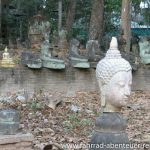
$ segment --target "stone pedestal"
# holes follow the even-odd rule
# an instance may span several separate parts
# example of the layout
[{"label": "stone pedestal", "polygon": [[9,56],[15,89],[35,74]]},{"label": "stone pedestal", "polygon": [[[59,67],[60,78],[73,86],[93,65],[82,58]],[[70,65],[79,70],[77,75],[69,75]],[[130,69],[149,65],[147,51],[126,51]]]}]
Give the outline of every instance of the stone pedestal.
[{"label": "stone pedestal", "polygon": [[71,57],[70,60],[71,58],[71,63],[73,67],[78,68],[83,68],[87,69],[90,68],[90,62],[89,64],[88,59],[80,58]]},{"label": "stone pedestal", "polygon": [[95,128],[95,132],[93,136],[92,137],[90,144],[90,150],[130,150],[129,147],[129,142],[127,134],[125,131],[126,127],[126,122],[123,118],[123,117],[120,113],[112,112],[110,113],[104,113],[99,117],[96,120]]},{"label": "stone pedestal", "polygon": [[53,69],[65,69],[65,64],[64,60],[57,59],[53,58],[46,58],[42,60],[42,66],[46,68]]},{"label": "stone pedestal", "polygon": [[39,55],[29,51],[24,51],[23,53],[22,51],[21,58],[21,64],[24,65],[25,65],[32,69],[38,69],[42,68],[42,60],[41,60]]},{"label": "stone pedestal", "polygon": [[29,134],[24,134],[8,135],[0,135],[0,150],[33,150],[32,147],[33,135],[28,133]]}]

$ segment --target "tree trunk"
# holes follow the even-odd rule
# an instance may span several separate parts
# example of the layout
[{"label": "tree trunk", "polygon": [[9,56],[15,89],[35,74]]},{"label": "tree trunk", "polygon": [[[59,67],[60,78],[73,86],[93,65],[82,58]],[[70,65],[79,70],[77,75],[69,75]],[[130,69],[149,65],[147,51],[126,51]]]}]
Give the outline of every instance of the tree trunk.
[{"label": "tree trunk", "polygon": [[122,5],[121,20],[121,26],[122,36],[122,40],[126,41],[125,42],[124,49],[124,51],[128,52],[130,51],[131,39],[131,0],[122,0]]},{"label": "tree trunk", "polygon": [[22,20],[19,21],[20,25],[19,30],[20,36],[20,40],[24,39],[23,38],[22,29]]},{"label": "tree trunk", "polygon": [[70,31],[71,31],[74,19],[75,15],[75,11],[77,2],[77,0],[71,0],[69,6],[67,14],[66,25],[66,29],[68,34]]},{"label": "tree trunk", "polygon": [[89,40],[98,40],[102,37],[103,29],[103,21],[104,5],[104,0],[94,0],[91,14],[90,26],[89,31]]},{"label": "tree trunk", "polygon": [[58,5],[58,33],[59,33],[62,27],[62,0],[59,0]]},{"label": "tree trunk", "polygon": [[[21,41],[23,37],[22,34],[22,22],[21,18],[18,19],[19,25],[18,23],[19,29],[19,37]],[[18,0],[17,3],[17,8],[20,12],[21,6],[21,0]]]}]

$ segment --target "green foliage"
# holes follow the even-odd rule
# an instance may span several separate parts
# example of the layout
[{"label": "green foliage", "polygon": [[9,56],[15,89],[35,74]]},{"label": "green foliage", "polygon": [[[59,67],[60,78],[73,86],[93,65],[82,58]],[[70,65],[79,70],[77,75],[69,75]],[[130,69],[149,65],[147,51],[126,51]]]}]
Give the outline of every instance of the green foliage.
[{"label": "green foliage", "polygon": [[[9,30],[9,34],[10,38],[13,37],[18,38],[20,35],[20,22],[22,22],[22,29],[23,37],[25,40],[28,36],[28,23],[31,17],[32,17],[37,14],[38,10],[42,9],[43,13],[51,24],[51,26],[52,34],[55,29],[57,32],[58,24],[58,0],[32,0],[28,1],[24,0],[10,0],[10,5],[15,7],[17,11],[18,10],[22,12],[23,16],[16,16],[7,12],[6,12],[4,17],[2,18],[3,22],[7,24]],[[89,0],[77,0],[77,4],[76,9],[74,24],[70,33],[68,33],[68,38],[73,38],[71,37],[77,38],[85,44],[87,40],[88,36],[89,26],[90,20],[93,1]],[[115,19],[120,18],[121,14],[121,0],[104,0],[104,29],[105,33],[107,33],[115,29],[114,25],[112,24],[111,19],[113,18]],[[70,1],[71,0],[62,0],[63,4],[63,27],[65,27],[65,23],[67,15],[68,8]],[[140,3],[142,0],[132,0],[132,4],[136,9],[136,14],[140,11],[139,7]],[[150,14],[148,9],[145,9],[143,12],[147,24],[149,24],[150,22]]]},{"label": "green foliage", "polygon": [[46,7],[45,8],[43,11],[45,16],[47,17],[51,24],[51,29],[53,30],[57,30],[57,25],[58,27],[57,23],[58,19],[58,2],[57,4],[56,0],[47,0],[45,4]]},{"label": "green foliage", "polygon": [[31,103],[28,103],[28,107],[32,109],[39,110],[43,109],[44,108],[43,104],[36,101],[32,101]]},{"label": "green foliage", "polygon": [[105,4],[104,8],[105,10],[105,12],[110,12],[111,13],[113,11],[121,12],[121,0],[104,0]]},{"label": "green foliage", "polygon": [[[3,20],[4,23],[7,24],[9,31],[9,38],[18,38],[20,35],[20,22],[22,22],[22,31],[24,38],[27,38],[28,34],[27,32],[28,30],[28,22],[31,17],[37,13],[37,9],[38,10],[42,7],[43,3],[43,0],[31,0],[27,2],[26,0],[12,0],[9,5],[13,6],[15,9],[8,11],[9,10],[4,10],[7,11],[5,16]],[[14,12],[13,11],[18,13],[16,14],[11,12]]]},{"label": "green foliage", "polygon": [[80,40],[82,43],[83,44],[85,45],[87,40],[88,40],[88,34],[90,21],[92,6],[92,1],[86,0],[82,1],[84,0],[78,0],[77,6],[76,7],[76,11],[74,23],[72,30],[72,37],[74,37]]},{"label": "green foliage", "polygon": [[92,124],[92,120],[88,118],[81,119],[77,114],[72,114],[68,116],[68,120],[64,121],[63,124],[66,132],[71,131],[69,130],[73,130],[79,127],[79,126],[84,128],[86,126],[90,126]]},{"label": "green foliage", "polygon": [[119,21],[116,19],[120,18],[121,14],[121,2],[123,1],[117,0],[105,0],[104,3],[105,1],[104,12],[104,19],[105,17],[104,22],[104,31],[107,32],[105,33],[110,32],[115,29],[114,25],[112,23],[112,19],[116,21]]},{"label": "green foliage", "polygon": [[136,5],[140,5],[140,4],[142,0],[132,0],[132,3]]},{"label": "green foliage", "polygon": [[85,119],[81,120],[80,124],[84,126],[90,126],[92,124],[92,120],[88,118],[89,119]]}]

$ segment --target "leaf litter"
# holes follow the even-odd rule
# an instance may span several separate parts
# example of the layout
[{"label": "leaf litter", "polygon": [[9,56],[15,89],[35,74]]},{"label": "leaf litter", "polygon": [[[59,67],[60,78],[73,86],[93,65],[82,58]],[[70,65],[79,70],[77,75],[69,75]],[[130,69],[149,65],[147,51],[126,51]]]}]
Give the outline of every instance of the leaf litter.
[{"label": "leaf litter", "polygon": [[[93,133],[96,117],[98,117],[101,111],[100,102],[100,96],[97,91],[89,92],[81,91],[76,93],[76,97],[67,97],[63,96],[63,93],[56,92],[54,93],[46,93],[39,91],[41,92],[36,92],[29,98],[25,101],[22,97],[23,101],[18,100],[16,93],[9,93],[13,101],[8,102],[4,101],[0,102],[1,109],[7,108],[11,108],[16,109],[20,112],[21,118],[20,127],[22,128],[22,132],[25,133],[29,132],[34,135],[33,148],[35,150],[41,150],[45,147],[53,147],[54,150],[60,149],[64,149],[62,144],[88,144],[90,140]],[[130,142],[139,144],[150,143],[150,91],[134,91],[131,95],[127,107],[122,109],[123,116],[127,119],[127,131]],[[53,100],[56,105],[49,107],[48,99]]]}]

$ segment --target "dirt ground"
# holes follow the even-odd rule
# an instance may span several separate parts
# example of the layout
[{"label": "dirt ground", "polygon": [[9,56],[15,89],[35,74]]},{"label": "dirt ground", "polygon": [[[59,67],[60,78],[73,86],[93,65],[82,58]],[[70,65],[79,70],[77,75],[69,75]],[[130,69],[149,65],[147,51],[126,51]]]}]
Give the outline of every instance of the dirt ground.
[{"label": "dirt ground", "polygon": [[[54,149],[65,149],[63,144],[67,143],[68,144],[87,144],[90,140],[92,134],[94,130],[94,126],[96,117],[100,115],[100,96],[98,92],[87,92],[81,91],[76,93],[76,97],[64,97],[59,95],[59,99],[62,98],[62,102],[57,105],[55,109],[51,109],[46,105],[46,101],[43,93],[41,92],[33,94],[33,97],[24,102],[16,100],[10,103],[3,103],[3,108],[15,108],[20,112],[21,116],[21,123],[20,127],[24,133],[29,132],[33,134],[35,138],[33,145],[34,150],[41,150],[47,145],[52,145]],[[131,97],[129,100],[128,106],[122,109],[122,113],[127,120],[127,128],[126,130],[130,139],[131,143],[137,143],[139,144],[150,143],[150,91],[136,91],[131,93]]]}]

